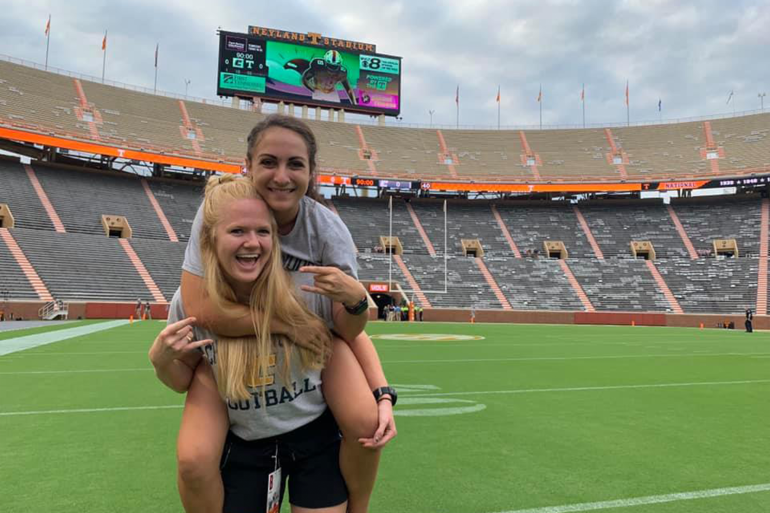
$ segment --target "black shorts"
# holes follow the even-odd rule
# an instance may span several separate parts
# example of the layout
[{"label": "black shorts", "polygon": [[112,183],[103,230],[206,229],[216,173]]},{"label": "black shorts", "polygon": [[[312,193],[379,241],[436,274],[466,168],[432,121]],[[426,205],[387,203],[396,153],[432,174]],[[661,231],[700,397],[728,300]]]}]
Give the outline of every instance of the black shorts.
[{"label": "black shorts", "polygon": [[271,438],[252,441],[245,441],[229,431],[220,465],[225,495],[223,513],[262,513],[266,512],[268,483],[269,475],[276,469],[275,456],[277,452],[281,470],[281,483],[280,496],[282,502],[287,479],[289,483],[289,500],[292,505],[311,509],[337,506],[347,500],[347,489],[339,467],[340,432],[331,412],[327,409],[319,418],[291,432]]}]

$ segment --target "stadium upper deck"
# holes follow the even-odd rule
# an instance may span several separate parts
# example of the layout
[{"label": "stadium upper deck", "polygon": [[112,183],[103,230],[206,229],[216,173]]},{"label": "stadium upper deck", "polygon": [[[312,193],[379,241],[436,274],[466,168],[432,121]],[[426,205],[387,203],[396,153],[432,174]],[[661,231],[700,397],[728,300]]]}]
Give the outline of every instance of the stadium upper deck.
[{"label": "stadium upper deck", "polygon": [[[324,173],[348,176],[432,180],[520,183],[662,181],[770,173],[770,114],[757,114],[743,117],[652,126],[594,129],[544,130],[447,130],[383,127],[323,121],[309,121],[319,140],[319,164]],[[0,60],[0,138],[18,139],[18,132],[55,138],[48,145],[56,145],[59,139],[99,144],[102,150],[92,146],[94,154],[108,148],[141,151],[136,160],[153,155],[182,157],[178,164],[209,169],[236,171],[245,153],[245,136],[262,114],[232,108],[136,92],[56,74]]]}]

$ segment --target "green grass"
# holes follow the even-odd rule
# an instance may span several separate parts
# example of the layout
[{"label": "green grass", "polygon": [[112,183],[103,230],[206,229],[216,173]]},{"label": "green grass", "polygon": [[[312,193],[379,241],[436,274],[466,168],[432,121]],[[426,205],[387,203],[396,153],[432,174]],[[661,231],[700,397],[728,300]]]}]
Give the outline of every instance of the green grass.
[{"label": "green grass", "polygon": [[[770,483],[770,407],[770,333],[666,328],[468,324],[371,324],[367,331],[373,335],[430,333],[481,336],[481,341],[375,340],[390,382],[402,387],[398,412],[420,410],[437,416],[398,416],[399,436],[385,449],[372,512],[417,513],[491,513]],[[3,413],[18,412],[182,405],[183,397],[164,388],[154,377],[145,352],[163,323],[147,321],[0,357],[0,510],[4,512],[181,512],[175,486],[174,444],[182,409],[176,408],[8,416]],[[770,511],[770,491],[600,510],[605,512],[700,513],[734,512],[759,513]]]}]

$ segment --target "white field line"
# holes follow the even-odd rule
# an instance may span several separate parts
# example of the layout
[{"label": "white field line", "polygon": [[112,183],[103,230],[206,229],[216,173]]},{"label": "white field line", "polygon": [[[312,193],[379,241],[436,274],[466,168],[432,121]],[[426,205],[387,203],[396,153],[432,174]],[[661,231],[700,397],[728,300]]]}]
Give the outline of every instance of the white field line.
[{"label": "white field line", "polygon": [[665,354],[628,355],[606,356],[582,356],[560,357],[522,357],[510,358],[448,359],[426,360],[383,360],[383,364],[422,363],[457,363],[490,362],[525,361],[554,361],[618,359],[659,358],[705,357],[738,356],[770,356],[770,353],[765,352],[751,353],[742,353],[730,352],[728,353],[711,353]]},{"label": "white field line", "polygon": [[598,391],[615,390],[640,389],[669,388],[685,387],[708,386],[721,386],[751,384],[761,384],[770,383],[770,379],[754,380],[710,382],[672,383],[608,386],[578,387],[551,388],[537,389],[518,389],[508,390],[486,391],[444,392],[439,393],[421,394],[410,394],[410,397],[420,397],[427,396],[431,397],[448,396],[502,395],[507,394],[513,394],[567,392]]},{"label": "white field line", "polygon": [[[434,398],[440,396],[464,396],[498,394],[521,394],[530,393],[553,392],[595,391],[612,390],[678,387],[707,386],[713,386],[747,384],[770,383],[770,379],[763,380],[717,382],[685,383],[677,383],[642,385],[629,385],[594,387],[559,388],[547,389],[522,389],[495,391],[455,392],[419,394],[409,394],[409,399],[421,397]],[[177,408],[181,409],[182,405],[168,405],[166,406],[148,406],[81,409],[13,412],[0,412],[0,417],[5,416],[51,414],[104,412],[146,410]]]},{"label": "white field line", "polygon": [[22,356],[46,356],[53,355],[62,356],[75,355],[79,356],[84,355],[96,355],[119,354],[142,354],[147,355],[149,351],[115,351],[93,352],[49,352],[39,351],[35,352],[27,351],[19,355]]},{"label": "white field line", "polygon": [[55,410],[35,411],[1,412],[0,413],[0,417],[5,416],[16,416],[31,415],[54,414],[81,413],[113,412],[122,411],[154,410],[171,409],[183,408],[183,405],[164,405],[162,406],[149,406],[127,407],[98,408],[82,409]]},{"label": "white field line", "polygon": [[498,513],[566,513],[590,511],[605,509],[630,507],[643,505],[656,504],[699,499],[770,491],[770,483],[763,484],[703,490],[690,492],[676,493],[607,501],[536,508],[504,511]]},{"label": "white field line", "polygon": [[[408,360],[392,361],[384,360],[382,364],[423,363],[494,363],[518,361],[566,361],[618,359],[661,358],[703,357],[746,356],[752,358],[770,358],[770,353],[712,353],[710,354],[665,354],[643,355],[613,356],[562,357],[532,357],[510,358],[472,359],[430,360]],[[0,372],[0,375],[50,374],[91,373],[145,371],[152,370],[152,368],[131,368],[129,369],[93,369],[71,370],[29,371]],[[59,353],[64,356],[74,353]],[[87,353],[91,354],[103,354],[101,353]]]},{"label": "white field line", "polygon": [[153,371],[153,367],[146,367],[144,368],[107,369],[96,369],[74,370],[58,370],[36,371],[16,371],[0,372],[0,375],[29,375],[52,374],[70,374],[93,373],[133,372]]},{"label": "white field line", "polygon": [[99,332],[128,324],[129,320],[114,320],[94,324],[90,324],[71,328],[52,331],[8,339],[0,340],[0,355],[4,355],[26,350],[32,348]]}]

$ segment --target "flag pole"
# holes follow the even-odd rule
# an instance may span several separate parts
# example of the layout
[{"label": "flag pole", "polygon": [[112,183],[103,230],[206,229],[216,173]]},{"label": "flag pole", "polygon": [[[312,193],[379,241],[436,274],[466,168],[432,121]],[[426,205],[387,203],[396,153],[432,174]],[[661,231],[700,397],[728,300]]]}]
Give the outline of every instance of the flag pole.
[{"label": "flag pole", "polygon": [[459,129],[459,84],[458,84],[456,92],[456,128]]},{"label": "flag pole", "polygon": [[626,94],[627,115],[627,126],[630,126],[630,110],[629,89],[629,83],[627,79]]},{"label": "flag pole", "polygon": [[500,129],[500,106],[501,102],[500,91],[500,86],[498,86],[497,102],[498,104],[498,120],[497,127],[499,131]]},{"label": "flag pole", "polygon": [[51,16],[49,13],[49,17],[48,22],[46,28],[46,34],[47,40],[46,47],[45,68],[45,70],[47,70],[48,64],[49,50],[50,40],[50,30],[51,20]]},{"label": "flag pole", "polygon": [[155,61],[155,71],[154,88],[153,92],[156,93],[157,89],[157,85],[158,65],[158,59],[159,43],[156,44]]},{"label": "flag pole", "polygon": [[107,35],[107,31],[105,31],[105,33],[103,41],[103,64],[102,79],[102,83],[103,85],[105,80],[106,58],[107,46],[106,41]]},{"label": "flag pole", "polygon": [[542,85],[540,85],[538,100],[539,106],[539,127],[541,131],[542,129]]},{"label": "flag pole", "polygon": [[582,107],[582,114],[583,128],[585,128],[585,86],[583,83],[582,95],[581,93]]}]

